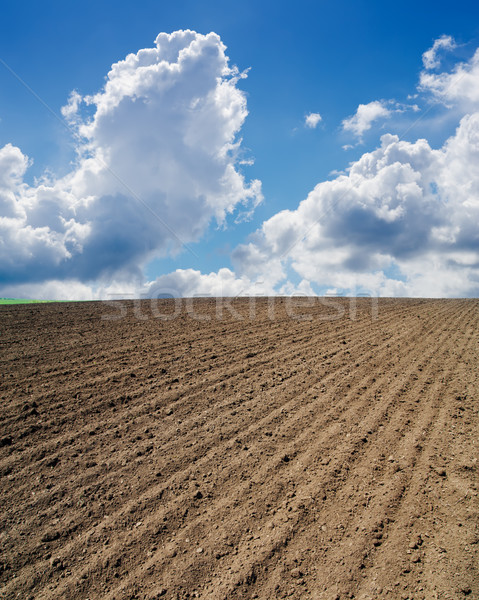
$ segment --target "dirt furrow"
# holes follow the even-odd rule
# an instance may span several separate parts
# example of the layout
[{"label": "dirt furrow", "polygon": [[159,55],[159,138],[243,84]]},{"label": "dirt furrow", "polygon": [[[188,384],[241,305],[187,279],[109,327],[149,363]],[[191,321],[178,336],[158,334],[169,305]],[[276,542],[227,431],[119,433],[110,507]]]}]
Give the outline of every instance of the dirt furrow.
[{"label": "dirt furrow", "polygon": [[[346,455],[348,454],[347,452]],[[184,498],[183,501],[184,503]],[[187,535],[186,533],[185,535]]]},{"label": "dirt furrow", "polygon": [[479,301],[379,300],[378,320],[371,320],[371,301],[357,301],[356,320],[349,319],[352,300],[335,299],[336,306],[303,305],[296,310],[313,318],[309,321],[291,319],[285,299],[277,302],[272,320],[270,300],[257,300],[255,318],[250,318],[251,303],[246,299],[224,304],[222,321],[215,320],[219,305],[214,301],[200,301],[195,308],[212,319],[199,322],[184,314],[175,321],[138,320],[131,310],[123,320],[104,322],[105,306],[93,303],[10,308],[0,312],[1,336],[10,343],[0,347],[0,363],[5,374],[0,389],[0,424],[4,432],[0,449],[0,492],[2,499],[0,594],[4,598],[66,599],[243,598],[431,598],[458,599],[476,594],[479,517],[477,488],[478,378],[477,374]]},{"label": "dirt furrow", "polygon": [[[197,424],[193,422],[193,424],[191,421],[187,421],[184,427],[185,431],[192,429],[190,428],[196,426],[197,426]],[[120,413],[120,420],[124,418]],[[165,448],[165,451],[168,452],[169,448]],[[150,415],[146,415],[148,419],[149,417],[150,419]],[[111,470],[111,465],[109,465],[109,470]],[[190,399],[195,401],[195,398]],[[208,418],[210,418],[210,415],[207,415]],[[237,432],[233,432],[233,433],[232,436],[233,435]],[[135,415],[133,416],[137,416],[139,415]]]},{"label": "dirt furrow", "polygon": [[[43,453],[47,452],[47,454],[53,453],[54,454],[59,452],[59,444],[62,441],[54,437],[50,441],[50,448],[48,448],[44,445],[42,449]],[[147,419],[151,419],[151,414],[152,406],[148,404],[149,396],[147,391],[143,396],[143,404],[140,411],[142,411]],[[93,433],[91,429],[91,424],[87,422],[84,427],[82,434],[80,429],[80,435],[87,435]],[[70,433],[67,434],[67,440],[62,443],[68,447],[72,445],[75,440],[73,440]],[[123,412],[121,410],[116,418],[115,416],[117,422],[125,421]],[[185,403],[196,400],[196,399],[189,394],[185,396]],[[129,418],[132,419],[141,415],[138,411],[134,413],[130,412]],[[211,394],[214,390],[207,388],[201,392],[205,395]],[[110,430],[114,423],[108,415],[109,411],[107,411],[107,415],[104,419],[109,419]],[[53,457],[49,457],[41,457],[40,460],[44,460],[46,462],[51,461]],[[190,429],[192,425],[189,421],[184,427],[186,429]],[[197,406],[201,406],[201,400],[198,398]],[[102,429],[101,425],[95,426],[98,430]],[[72,429],[66,424],[67,430]],[[253,368],[259,366],[253,364]],[[65,452],[62,447],[60,451]],[[230,374],[226,373],[225,378]],[[169,406],[168,402],[165,406]],[[51,448],[51,452],[47,451]],[[311,350],[308,347],[308,352]],[[78,432],[78,427],[75,428]],[[146,414],[145,411],[145,405],[146,407]],[[156,408],[157,404],[154,405]]]}]

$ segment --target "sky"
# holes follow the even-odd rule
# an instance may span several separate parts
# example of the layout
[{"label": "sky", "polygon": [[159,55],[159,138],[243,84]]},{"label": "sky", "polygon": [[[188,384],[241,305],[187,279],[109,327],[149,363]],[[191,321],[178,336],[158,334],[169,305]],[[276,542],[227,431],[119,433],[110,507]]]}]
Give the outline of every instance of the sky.
[{"label": "sky", "polygon": [[126,297],[273,295],[357,295],[427,297],[478,297],[479,287],[479,8],[475,1],[390,3],[375,1],[209,1],[78,2],[3,0],[0,27],[0,296],[46,299],[108,299]]}]

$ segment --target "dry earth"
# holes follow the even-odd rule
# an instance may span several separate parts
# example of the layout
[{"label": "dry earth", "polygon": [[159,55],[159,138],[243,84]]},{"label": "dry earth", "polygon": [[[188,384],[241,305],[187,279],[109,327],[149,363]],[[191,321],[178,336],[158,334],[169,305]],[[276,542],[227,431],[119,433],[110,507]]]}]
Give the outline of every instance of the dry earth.
[{"label": "dry earth", "polygon": [[446,599],[479,598],[478,424],[479,420],[479,300],[380,300],[377,307],[371,300],[336,299],[295,306],[288,299],[215,301],[185,301],[175,306],[181,314],[166,321],[160,315],[176,309],[172,301],[115,304],[91,303],[7,306],[0,308],[1,355],[0,542],[0,597],[7,599],[240,599]]}]

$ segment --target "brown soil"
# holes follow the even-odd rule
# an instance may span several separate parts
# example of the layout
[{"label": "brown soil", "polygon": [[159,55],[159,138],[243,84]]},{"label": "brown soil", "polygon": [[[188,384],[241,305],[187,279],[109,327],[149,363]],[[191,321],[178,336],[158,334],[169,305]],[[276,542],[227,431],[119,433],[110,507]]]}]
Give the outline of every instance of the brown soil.
[{"label": "brown soil", "polygon": [[293,308],[287,299],[250,301],[246,299],[220,304],[213,300],[195,301],[194,309],[202,320],[192,318],[191,303],[182,302],[178,318],[161,319],[159,313],[175,310],[171,300],[139,305],[91,303],[9,306],[0,308],[1,355],[0,422],[0,597],[7,599],[240,599],[446,599],[479,598],[478,426],[479,422],[479,300],[380,300],[376,316],[370,299],[359,300],[356,310],[347,298]]}]

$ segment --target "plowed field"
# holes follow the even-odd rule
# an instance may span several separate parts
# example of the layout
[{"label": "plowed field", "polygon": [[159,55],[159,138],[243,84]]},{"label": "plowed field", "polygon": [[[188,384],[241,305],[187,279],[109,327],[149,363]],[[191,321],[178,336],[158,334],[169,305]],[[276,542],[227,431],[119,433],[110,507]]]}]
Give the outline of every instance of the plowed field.
[{"label": "plowed field", "polygon": [[220,301],[210,300],[187,301],[174,305],[172,301],[133,303],[68,303],[0,307],[1,376],[0,399],[0,597],[7,599],[238,599],[446,599],[479,598],[479,501],[478,497],[479,385],[479,300],[358,300],[339,299],[293,304],[285,299]]}]

